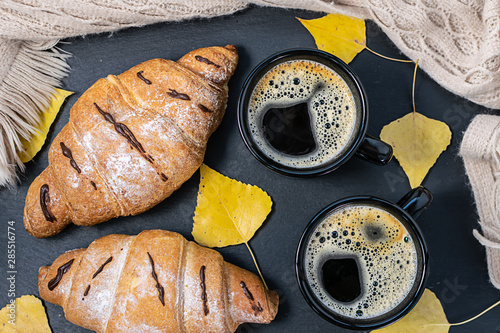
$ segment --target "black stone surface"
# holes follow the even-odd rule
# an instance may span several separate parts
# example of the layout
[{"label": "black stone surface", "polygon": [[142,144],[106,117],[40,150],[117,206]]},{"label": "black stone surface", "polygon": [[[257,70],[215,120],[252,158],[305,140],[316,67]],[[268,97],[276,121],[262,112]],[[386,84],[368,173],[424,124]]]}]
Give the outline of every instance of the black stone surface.
[{"label": "black stone surface", "polygon": [[[82,93],[98,79],[109,74],[118,74],[143,61],[157,57],[176,59],[196,48],[214,45],[236,44],[239,50],[240,63],[229,85],[230,96],[225,118],[209,143],[205,163],[223,174],[246,183],[257,185],[269,193],[273,200],[273,209],[265,223],[250,242],[269,287],[278,291],[281,297],[279,313],[270,325],[243,324],[237,332],[340,332],[345,331],[323,320],[312,311],[301,296],[295,279],[294,258],[298,240],[305,225],[324,206],[343,197],[354,195],[373,195],[396,201],[410,189],[407,179],[396,159],[383,168],[354,158],[333,173],[318,178],[306,179],[291,178],[271,172],[254,159],[244,145],[237,128],[236,108],[239,91],[246,76],[261,60],[278,51],[294,47],[315,47],[314,39],[294,17],[315,18],[322,14],[313,12],[253,7],[230,16],[177,23],[160,24],[94,36],[72,38],[60,47],[73,55],[69,60],[71,72],[63,82],[63,88],[75,92],[64,105],[48,137],[49,144],[67,122],[71,107]],[[472,230],[478,227],[478,218],[461,158],[457,155],[463,133],[475,114],[491,112],[447,91],[419,70],[416,85],[416,109],[426,116],[446,122],[453,132],[452,144],[441,156],[423,183],[434,195],[434,202],[418,221],[428,242],[430,256],[430,274],[427,285],[439,298],[450,321],[459,322],[477,314],[499,299],[500,293],[489,282],[484,248],[472,237]],[[192,241],[191,230],[199,180],[198,172],[168,199],[145,213],[134,217],[123,217],[89,228],[71,226],[58,235],[48,239],[35,239],[23,229],[24,200],[30,183],[47,166],[48,143],[40,153],[28,165],[17,187],[0,189],[0,306],[5,305],[9,300],[7,241],[9,220],[15,222],[15,297],[27,294],[38,295],[37,276],[39,267],[48,264],[65,251],[88,246],[94,239],[113,233],[136,234],[145,229],[159,228],[179,232]],[[355,58],[351,65],[361,78],[367,92],[370,106],[369,133],[378,136],[384,125],[412,111],[411,100],[413,65],[388,61],[364,51]],[[495,309],[465,326],[452,327],[449,332],[500,332],[499,309]],[[367,22],[368,46],[386,56],[403,57],[376,25]],[[44,302],[53,332],[89,332],[66,321],[61,307]],[[219,249],[227,261],[256,272],[253,262],[245,245]]]}]

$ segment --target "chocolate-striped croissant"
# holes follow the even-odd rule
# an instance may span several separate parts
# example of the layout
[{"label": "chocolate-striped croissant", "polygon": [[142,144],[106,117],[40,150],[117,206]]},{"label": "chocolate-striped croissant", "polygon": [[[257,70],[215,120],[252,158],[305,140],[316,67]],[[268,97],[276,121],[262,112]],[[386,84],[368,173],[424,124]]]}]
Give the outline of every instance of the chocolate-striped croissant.
[{"label": "chocolate-striped croissant", "polygon": [[144,62],[117,76],[111,75],[98,81],[83,94],[71,109],[69,122],[54,139],[49,151],[49,165],[32,183],[27,194],[24,213],[24,222],[26,230],[36,237],[47,237],[58,233],[70,223],[87,226],[93,225],[118,216],[137,215],[162,201],[189,179],[202,163],[208,139],[221,122],[226,106],[228,93],[227,82],[234,72],[238,59],[236,47],[230,45],[225,47],[207,47],[190,52],[176,62],[162,59],[155,59]]},{"label": "chocolate-striped croissant", "polygon": [[169,332],[234,332],[240,323],[269,323],[276,315],[279,301],[276,293],[265,289],[261,281],[255,274],[225,262],[217,251],[199,246],[176,233],[160,230],[146,230],[135,236],[109,235],[96,240],[87,248],[67,252],[58,257],[51,266],[42,266],[39,272],[39,291],[42,298],[63,307],[67,320],[97,332]]}]

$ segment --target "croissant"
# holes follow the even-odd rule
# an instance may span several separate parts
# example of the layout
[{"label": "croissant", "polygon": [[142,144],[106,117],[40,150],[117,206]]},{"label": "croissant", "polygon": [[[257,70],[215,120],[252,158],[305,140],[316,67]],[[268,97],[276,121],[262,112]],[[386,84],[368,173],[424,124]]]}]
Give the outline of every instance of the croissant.
[{"label": "croissant", "polygon": [[40,296],[47,301],[62,306],[67,319],[73,323],[98,332],[234,332],[241,323],[269,323],[276,316],[279,300],[276,292],[265,289],[261,281],[255,274],[225,262],[217,251],[199,246],[176,233],[162,230],[146,230],[136,236],[110,235],[95,240],[88,248],[69,251],[58,257],[51,266],[40,267],[38,284]]},{"label": "croissant", "polygon": [[81,96],[71,109],[69,121],[55,138],[49,150],[49,165],[32,183],[27,194],[24,213],[24,224],[27,231],[37,238],[48,237],[58,233],[69,224],[88,226],[103,222],[118,216],[136,215],[161,202],[193,175],[202,163],[208,139],[221,122],[226,107],[228,92],[227,82],[234,72],[238,59],[236,47],[229,45],[225,47],[213,47],[198,49],[187,54],[176,62],[162,59],[155,59],[144,62],[117,76],[111,75],[104,79],[100,79]]}]

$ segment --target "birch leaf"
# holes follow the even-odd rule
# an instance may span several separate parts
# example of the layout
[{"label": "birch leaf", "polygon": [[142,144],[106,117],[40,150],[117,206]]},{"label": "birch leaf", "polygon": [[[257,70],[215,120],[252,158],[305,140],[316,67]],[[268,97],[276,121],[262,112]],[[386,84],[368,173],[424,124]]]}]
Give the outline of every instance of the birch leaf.
[{"label": "birch leaf", "polygon": [[53,96],[46,110],[41,115],[40,123],[36,129],[37,133],[35,134],[28,140],[21,138],[21,142],[25,152],[20,152],[19,156],[22,162],[25,163],[29,162],[40,150],[45,143],[49,130],[59,111],[66,97],[70,96],[73,92],[68,91],[56,88]]},{"label": "birch leaf", "polygon": [[426,288],[421,298],[414,308],[404,317],[400,320],[393,324],[380,330],[376,330],[377,333],[418,333],[422,332],[431,333],[447,333],[449,330],[450,324],[449,324],[442,306],[439,300],[433,292]]},{"label": "birch leaf", "polygon": [[15,299],[14,304],[10,303],[0,310],[0,331],[4,333],[14,333],[18,332],[27,333],[50,333],[51,331],[45,311],[45,309],[40,300],[34,296],[30,295],[25,295]]},{"label": "birch leaf", "polygon": [[383,127],[380,136],[381,139],[393,147],[394,155],[407,175],[412,188],[419,186],[422,182],[430,169],[435,163],[442,152],[446,150],[451,141],[451,132],[448,126],[443,122],[428,118],[417,112],[412,112],[398,119]]},{"label": "birch leaf", "polygon": [[201,179],[194,218],[192,234],[196,242],[202,245],[210,247],[221,247],[239,244],[248,242],[263,223],[271,210],[272,202],[268,194],[256,186],[246,184],[229,178],[215,171],[204,164],[200,167]]},{"label": "birch leaf", "polygon": [[329,14],[325,16],[317,19],[308,20],[297,18],[311,34],[314,38],[317,46],[319,49],[333,54],[347,63],[351,62],[357,54],[366,48],[366,29],[364,20],[339,14]]}]

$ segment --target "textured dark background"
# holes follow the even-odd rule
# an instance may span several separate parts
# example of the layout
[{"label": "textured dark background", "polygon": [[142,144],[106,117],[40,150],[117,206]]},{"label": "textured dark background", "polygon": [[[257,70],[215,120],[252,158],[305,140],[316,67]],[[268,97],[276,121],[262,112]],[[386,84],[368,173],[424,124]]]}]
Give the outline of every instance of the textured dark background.
[{"label": "textured dark background", "polygon": [[[60,47],[74,55],[68,60],[72,70],[63,83],[63,88],[75,92],[64,105],[48,137],[49,143],[67,122],[70,109],[79,96],[98,79],[109,74],[118,74],[138,63],[156,57],[175,59],[196,48],[214,45],[236,44],[239,48],[240,60],[237,70],[229,85],[230,95],[226,115],[220,127],[210,140],[205,161],[207,165],[228,176],[260,187],[269,193],[273,200],[273,211],[250,243],[270,288],[279,291],[281,302],[277,318],[269,325],[242,325],[237,332],[339,332],[343,331],[320,318],[310,309],[300,294],[294,275],[294,256],[298,240],[303,229],[316,212],[331,202],[350,195],[369,194],[396,201],[411,188],[396,159],[382,168],[354,158],[332,174],[312,179],[298,179],[279,175],[265,168],[254,159],[244,145],[237,128],[236,106],[240,88],[252,68],[269,55],[284,49],[296,47],[315,47],[314,40],[295,18],[319,18],[320,13],[279,9],[251,8],[234,15],[213,19],[155,25],[96,36],[70,39]],[[462,321],[478,313],[499,299],[500,293],[489,283],[484,249],[472,235],[472,230],[478,227],[476,211],[461,158],[457,155],[463,133],[474,115],[490,111],[452,94],[441,87],[419,70],[416,85],[416,109],[426,116],[447,122],[453,133],[452,144],[441,156],[423,183],[434,195],[434,202],[418,221],[427,240],[430,254],[430,273],[427,285],[440,298],[450,322]],[[7,304],[7,221],[14,221],[16,226],[16,296],[27,294],[38,295],[37,274],[39,266],[49,264],[63,252],[76,248],[87,247],[94,239],[113,233],[136,234],[145,229],[160,228],[178,232],[191,240],[191,230],[199,179],[198,172],[173,195],[146,213],[133,217],[124,217],[89,228],[71,226],[58,235],[48,239],[35,239],[24,230],[22,219],[25,196],[30,183],[47,165],[48,144],[29,164],[17,187],[0,191],[0,274],[0,306]],[[351,64],[365,86],[370,106],[369,133],[378,136],[383,126],[411,111],[411,94],[413,65],[386,61],[364,50]],[[451,327],[451,332],[500,332],[500,309],[496,309],[466,326]],[[376,25],[367,22],[367,38],[369,47],[387,56],[403,57]],[[44,302],[53,332],[89,332],[66,321],[61,307]],[[255,267],[244,245],[219,249],[225,260],[255,272]]]}]

